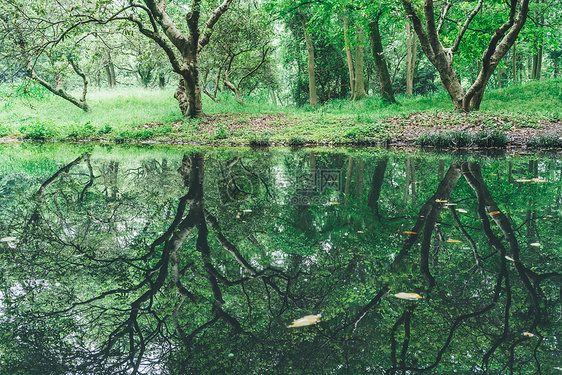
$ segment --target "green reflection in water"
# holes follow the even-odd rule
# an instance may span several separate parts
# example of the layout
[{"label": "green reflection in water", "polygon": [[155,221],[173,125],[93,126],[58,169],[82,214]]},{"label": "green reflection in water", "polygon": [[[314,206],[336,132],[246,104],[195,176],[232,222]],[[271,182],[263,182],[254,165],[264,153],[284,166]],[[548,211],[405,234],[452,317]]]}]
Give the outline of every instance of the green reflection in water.
[{"label": "green reflection in water", "polygon": [[[0,374],[28,373],[75,374],[147,373],[152,374],[381,374],[424,373],[553,374],[560,368],[561,267],[561,188],[562,164],[559,160],[524,157],[469,158],[391,153],[380,150],[278,150],[184,149],[3,145],[0,151],[0,324]],[[394,297],[399,293],[417,293],[423,298],[411,300]]]}]

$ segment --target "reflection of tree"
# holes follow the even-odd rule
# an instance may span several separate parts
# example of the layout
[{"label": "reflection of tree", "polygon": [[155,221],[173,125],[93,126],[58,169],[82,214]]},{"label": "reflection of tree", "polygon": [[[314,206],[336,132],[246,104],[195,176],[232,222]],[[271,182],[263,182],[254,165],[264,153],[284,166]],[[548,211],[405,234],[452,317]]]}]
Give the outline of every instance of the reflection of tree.
[{"label": "reflection of tree", "polygon": [[[36,211],[40,218],[25,244],[21,240],[9,263],[2,265],[2,308],[9,319],[0,318],[6,329],[0,336],[0,358],[12,353],[4,374],[20,366],[30,371],[40,366],[54,373],[361,373],[450,373],[454,370],[467,373],[552,373],[559,345],[551,339],[560,333],[552,318],[559,313],[561,278],[557,261],[545,262],[550,249],[524,246],[528,239],[524,225],[526,213],[512,207],[514,200],[524,201],[529,192],[514,190],[507,174],[497,177],[498,184],[486,181],[495,162],[451,162],[448,171],[440,160],[429,160],[426,168],[416,170],[418,200],[403,209],[405,193],[390,194],[398,186],[408,186],[413,179],[412,162],[396,156],[337,157],[317,151],[312,155],[302,152],[267,158],[225,152],[217,155],[187,154],[181,159],[131,163],[121,159],[115,175],[117,197],[107,196],[102,175],[111,161],[87,157],[71,163],[43,189],[41,205],[29,201],[29,212],[21,221]],[[290,176],[313,170],[348,168],[345,186],[347,205],[308,205],[305,223],[301,207],[274,204],[270,198],[281,194],[266,172],[281,162]],[[364,197],[361,172],[378,177],[379,219]],[[285,327],[295,318],[321,312],[323,320],[315,326],[290,329]],[[557,221],[536,220],[536,232],[545,240]],[[424,298],[419,301],[403,301],[391,296],[399,292],[419,292]],[[557,186],[535,185],[525,189],[546,190],[556,197]],[[19,351],[36,362],[23,366]],[[452,237],[464,243],[446,242]],[[542,209],[534,207],[539,218]]]}]

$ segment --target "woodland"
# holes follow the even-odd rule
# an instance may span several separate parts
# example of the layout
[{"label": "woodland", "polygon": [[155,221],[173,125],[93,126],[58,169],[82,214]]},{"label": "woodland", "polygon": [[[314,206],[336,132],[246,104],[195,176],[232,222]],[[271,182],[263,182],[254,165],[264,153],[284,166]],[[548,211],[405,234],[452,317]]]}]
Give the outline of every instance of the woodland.
[{"label": "woodland", "polygon": [[[26,103],[27,109],[14,109],[22,97],[39,97],[41,99],[55,95],[68,105],[56,108],[69,113],[74,105],[85,112],[94,112],[89,120],[96,134],[109,134],[111,125],[95,122],[95,113],[124,104],[110,97],[118,89],[163,90],[167,98],[175,98],[173,119],[145,119],[145,124],[206,118],[207,109],[222,105],[214,113],[302,111],[313,113],[332,106],[354,114],[395,105],[402,106],[398,112],[409,114],[409,98],[440,96],[450,104],[437,106],[430,100],[422,110],[444,110],[468,114],[481,108],[487,88],[501,90],[522,86],[533,81],[548,82],[542,91],[548,91],[555,108],[560,101],[561,10],[558,0],[404,1],[318,0],[318,1],[57,1],[56,3],[7,0],[0,5],[0,87],[6,112],[13,112],[14,117],[36,117],[43,122],[40,114],[34,113],[38,103]],[[8,124],[16,120],[4,119],[0,136],[26,134],[26,130]],[[559,111],[542,108],[546,103],[540,99],[531,112],[546,114],[549,120],[559,120]],[[354,103],[377,101],[376,108]],[[526,112],[515,102],[508,110]],[[251,103],[260,103],[260,109],[251,108]],[[97,97],[93,106],[89,97]],[[220,124],[213,124],[216,133]]]}]

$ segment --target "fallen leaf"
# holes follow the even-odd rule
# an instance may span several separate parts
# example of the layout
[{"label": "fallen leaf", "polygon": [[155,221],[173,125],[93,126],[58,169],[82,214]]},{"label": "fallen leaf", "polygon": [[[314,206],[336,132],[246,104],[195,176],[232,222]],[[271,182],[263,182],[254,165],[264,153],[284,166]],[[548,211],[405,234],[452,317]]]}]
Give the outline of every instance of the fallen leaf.
[{"label": "fallen leaf", "polygon": [[357,233],[364,233],[364,231],[358,230]]},{"label": "fallen leaf", "polygon": [[339,202],[330,202],[330,204],[334,205],[338,205],[341,203]]},{"label": "fallen leaf", "polygon": [[442,203],[447,203],[447,200],[436,199],[435,202]]},{"label": "fallen leaf", "polygon": [[515,262],[516,261],[512,258],[508,256],[505,256],[505,259],[511,261]]},{"label": "fallen leaf", "polygon": [[534,180],[530,179],[518,179],[516,180],[515,181],[515,182],[519,182],[523,183],[527,182],[531,182]]},{"label": "fallen leaf", "polygon": [[492,211],[494,212],[489,212],[490,215],[495,215],[500,214],[500,211]]},{"label": "fallen leaf", "polygon": [[462,213],[467,213],[467,210],[458,208],[458,209],[455,210],[459,212]]},{"label": "fallen leaf", "polygon": [[17,238],[15,237],[6,237],[1,239],[0,238],[0,242],[12,242],[16,241]]},{"label": "fallen leaf", "polygon": [[454,243],[462,243],[462,241],[454,239],[449,239],[445,242]]},{"label": "fallen leaf", "polygon": [[539,243],[530,243],[530,246],[539,247],[542,245]]},{"label": "fallen leaf", "polygon": [[405,231],[402,233],[409,234],[419,234],[417,232],[409,231]]},{"label": "fallen leaf", "polygon": [[417,300],[423,298],[423,297],[416,293],[408,293],[402,292],[394,295],[394,297],[407,300]]},{"label": "fallen leaf", "polygon": [[294,320],[292,324],[287,326],[287,328],[291,328],[298,327],[307,326],[315,324],[319,322],[321,317],[321,313],[316,315],[308,315],[303,317],[299,319]]},{"label": "fallen leaf", "polygon": [[535,335],[529,332],[523,332],[523,335],[527,337],[534,337]]},{"label": "fallen leaf", "polygon": [[253,211],[250,209],[246,209],[241,211],[244,213],[249,213]]}]

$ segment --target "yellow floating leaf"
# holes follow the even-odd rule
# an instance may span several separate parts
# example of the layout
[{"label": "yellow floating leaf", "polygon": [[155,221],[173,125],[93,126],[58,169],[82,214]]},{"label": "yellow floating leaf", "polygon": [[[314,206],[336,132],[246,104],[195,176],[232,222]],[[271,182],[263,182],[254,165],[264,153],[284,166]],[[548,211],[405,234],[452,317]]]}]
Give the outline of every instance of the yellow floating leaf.
[{"label": "yellow floating leaf", "polygon": [[435,201],[439,203],[447,203],[447,200],[436,199]]},{"label": "yellow floating leaf", "polygon": [[500,214],[500,211],[492,211],[494,212],[489,212],[490,215],[495,215]]},{"label": "yellow floating leaf", "polygon": [[15,237],[6,237],[1,239],[0,238],[0,242],[12,242],[16,241],[17,238]]},{"label": "yellow floating leaf", "polygon": [[539,243],[530,243],[530,246],[539,247],[542,245]]},{"label": "yellow floating leaf", "polygon": [[316,315],[309,315],[305,316],[302,318],[294,320],[292,324],[287,326],[287,328],[291,328],[298,327],[307,326],[315,324],[319,322],[321,317],[321,313]]},{"label": "yellow floating leaf", "polygon": [[358,230],[357,233],[364,233],[364,231],[360,230]]},{"label": "yellow floating leaf", "polygon": [[523,332],[523,336],[530,337],[534,337],[535,335],[529,332]]},{"label": "yellow floating leaf", "polygon": [[330,202],[330,204],[334,205],[338,205],[341,203],[339,202]]},{"label": "yellow floating leaf", "polygon": [[461,213],[467,213],[467,210],[458,208],[455,210]]},{"label": "yellow floating leaf", "polygon": [[462,243],[462,241],[454,239],[449,239],[445,242],[454,243]]},{"label": "yellow floating leaf", "polygon": [[418,181],[412,181],[411,184],[419,184],[422,182]]},{"label": "yellow floating leaf", "polygon": [[423,298],[423,297],[416,293],[408,293],[402,292],[394,295],[394,297],[407,300],[417,300]]},{"label": "yellow floating leaf", "polygon": [[419,234],[417,232],[411,231],[405,231],[402,233],[409,234]]},{"label": "yellow floating leaf", "polygon": [[108,203],[108,206],[114,206],[117,204],[113,203]]}]

